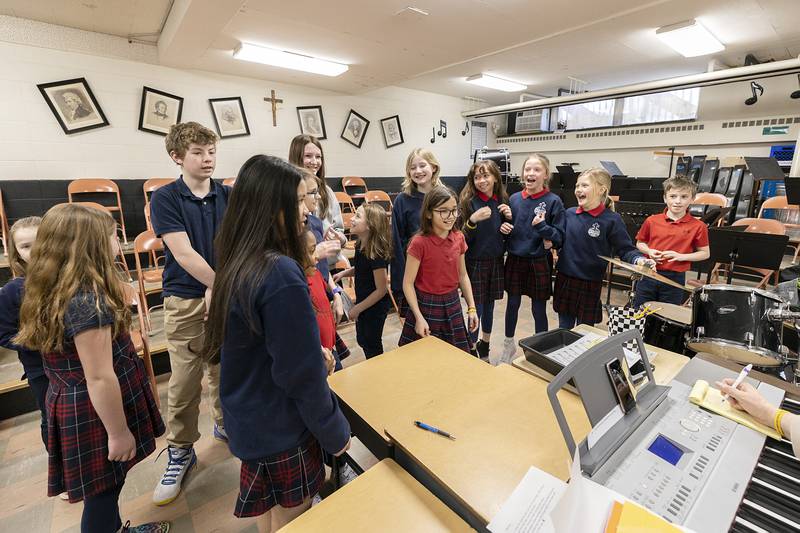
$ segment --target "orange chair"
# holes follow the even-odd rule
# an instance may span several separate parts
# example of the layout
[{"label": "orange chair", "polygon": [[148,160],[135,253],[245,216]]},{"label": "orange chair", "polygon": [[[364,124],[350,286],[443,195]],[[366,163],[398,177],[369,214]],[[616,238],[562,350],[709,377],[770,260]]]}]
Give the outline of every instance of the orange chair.
[{"label": "orange chair", "polygon": [[[752,218],[744,218],[734,222],[731,226],[746,226],[745,231],[749,233],[756,233],[780,235],[785,235],[786,231],[785,227],[781,222],[772,219]],[[774,284],[778,283],[779,270],[761,269],[737,266],[736,268],[746,270],[761,276],[756,288],[764,288],[768,283],[770,278],[774,276]],[[716,263],[712,271],[712,280],[718,280],[720,275],[727,273],[727,264]]]},{"label": "orange chair", "polygon": [[339,205],[342,213],[355,213],[355,206],[352,198],[345,192],[336,191],[335,194],[337,202]]},{"label": "orange chair", "polygon": [[119,214],[119,222],[122,230],[123,242],[127,244],[127,238],[124,218],[118,186],[111,180],[104,178],[79,178],[71,182],[68,186],[68,202],[73,203],[73,196],[77,194],[114,194],[116,198],[116,205],[109,206],[105,206],[108,210]]},{"label": "orange chair", "polygon": [[160,407],[160,403],[149,344],[148,338],[149,332],[146,327],[142,311],[146,306],[142,304],[141,296],[130,284],[124,284],[124,291],[128,305],[136,308],[136,314],[139,324],[139,330],[131,328],[130,332],[131,342],[138,355],[142,357],[152,390],[154,398],[158,407]]},{"label": "orange chair", "polygon": [[[163,241],[155,235],[151,229],[139,234],[134,240],[134,254],[139,291],[142,299],[146,305],[147,295],[163,291],[162,287],[155,288],[151,286],[148,288],[147,284],[162,283],[163,267],[159,267],[159,261],[163,261],[165,257],[157,253],[164,251]],[[163,304],[151,307],[143,306],[142,311],[148,330],[152,334],[161,330],[152,328],[150,317],[151,312],[155,309],[162,308]],[[141,254],[148,254],[148,269],[142,268]]]},{"label": "orange chair", "polygon": [[[703,192],[705,193],[698,193],[691,205],[701,205],[714,206],[722,208],[727,206],[727,199],[723,194]],[[717,226],[722,226],[725,217],[721,217],[717,223]]]},{"label": "orange chair", "polygon": [[177,179],[173,177],[153,177],[145,181],[143,185],[143,189],[145,201],[145,205],[149,205],[151,195],[156,190],[161,187],[173,182]]},{"label": "orange chair", "polygon": [[149,230],[153,230],[150,211],[151,211],[149,203],[146,203],[143,208],[146,225],[146,229]]},{"label": "orange chair", "polygon": [[381,190],[366,191],[364,198],[365,202],[370,203],[377,203],[381,205],[385,208],[388,213],[392,213],[393,204],[390,196],[385,192]]},{"label": "orange chair", "polygon": [[[352,176],[342,177],[342,189],[353,199],[363,200],[368,190],[366,183],[363,178]],[[358,187],[364,190],[352,192],[347,187]]]},{"label": "orange chair", "polygon": [[3,201],[2,192],[0,189],[0,240],[2,240],[3,252],[4,255],[8,256],[9,234],[9,228],[6,214]]},{"label": "orange chair", "polygon": [[236,181],[237,177],[228,177],[230,178],[225,178],[223,181],[223,185],[233,187]]},{"label": "orange chair", "polygon": [[342,217],[344,229],[343,232],[346,237],[350,241],[354,240],[354,237],[351,232],[352,221],[356,213],[350,212],[342,212]]},{"label": "orange chair", "polygon": [[800,206],[789,204],[786,196],[775,196],[765,200],[761,206],[758,213],[758,218],[763,218],[764,211],[769,210],[773,210],[778,212],[776,218],[783,223],[787,230],[787,234],[789,234],[793,243],[791,247],[795,249],[792,264],[797,262],[798,253],[800,252],[800,226],[797,222],[800,217]]}]

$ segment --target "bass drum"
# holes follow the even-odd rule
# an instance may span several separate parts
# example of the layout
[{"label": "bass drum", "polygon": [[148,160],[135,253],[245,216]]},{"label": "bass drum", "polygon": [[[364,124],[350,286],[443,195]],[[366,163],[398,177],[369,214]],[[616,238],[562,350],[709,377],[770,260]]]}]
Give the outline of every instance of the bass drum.
[{"label": "bass drum", "polygon": [[751,364],[755,366],[770,367],[781,365],[785,362],[781,323],[769,320],[766,315],[769,310],[780,308],[784,305],[781,299],[776,295],[763,290],[740,286],[724,285],[705,285],[694,296],[691,331],[688,347],[697,352],[708,352],[741,364]]},{"label": "bass drum", "polygon": [[695,353],[687,348],[686,344],[691,328],[692,312],[690,308],[668,303],[656,302],[648,302],[644,305],[656,310],[646,317],[644,326],[643,339],[645,343],[677,353],[693,357]]}]

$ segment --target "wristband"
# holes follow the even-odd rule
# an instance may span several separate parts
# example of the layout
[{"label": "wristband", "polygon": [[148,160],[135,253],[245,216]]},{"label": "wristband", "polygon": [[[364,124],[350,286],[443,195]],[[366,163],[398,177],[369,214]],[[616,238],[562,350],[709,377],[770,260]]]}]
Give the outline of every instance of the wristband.
[{"label": "wristband", "polygon": [[784,415],[787,414],[787,411],[782,409],[777,409],[776,412],[774,422],[774,428],[782,438],[784,436],[781,425],[781,421]]},{"label": "wristband", "polygon": [[476,224],[472,223],[470,219],[468,219],[465,225],[468,229],[476,229]]},{"label": "wristband", "polygon": [[469,313],[473,312],[477,313],[477,311],[475,307],[468,307],[467,312]]},{"label": "wristband", "polygon": [[334,296],[342,293],[343,291],[343,289],[337,286],[332,291]]}]

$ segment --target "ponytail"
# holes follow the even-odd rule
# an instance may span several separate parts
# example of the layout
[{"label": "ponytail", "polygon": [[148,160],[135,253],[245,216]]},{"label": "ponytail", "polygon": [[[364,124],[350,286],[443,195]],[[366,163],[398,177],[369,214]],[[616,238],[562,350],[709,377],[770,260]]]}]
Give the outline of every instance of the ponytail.
[{"label": "ponytail", "polygon": [[604,204],[606,208],[612,211],[615,211],[615,204],[613,200],[608,193],[609,192],[606,192],[605,197]]}]

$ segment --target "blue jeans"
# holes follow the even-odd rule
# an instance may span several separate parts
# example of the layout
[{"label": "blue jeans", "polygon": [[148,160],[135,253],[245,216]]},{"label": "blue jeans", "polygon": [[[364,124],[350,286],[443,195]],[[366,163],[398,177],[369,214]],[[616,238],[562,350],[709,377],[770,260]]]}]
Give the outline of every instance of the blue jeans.
[{"label": "blue jeans", "polygon": [[[636,292],[633,306],[636,308],[649,301],[655,301],[680,305],[687,299],[687,293],[681,289],[644,277],[636,283]],[[681,285],[685,285],[685,272],[659,271],[659,274]]]}]

